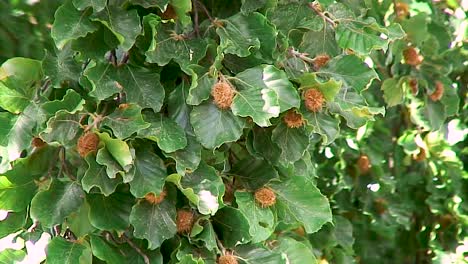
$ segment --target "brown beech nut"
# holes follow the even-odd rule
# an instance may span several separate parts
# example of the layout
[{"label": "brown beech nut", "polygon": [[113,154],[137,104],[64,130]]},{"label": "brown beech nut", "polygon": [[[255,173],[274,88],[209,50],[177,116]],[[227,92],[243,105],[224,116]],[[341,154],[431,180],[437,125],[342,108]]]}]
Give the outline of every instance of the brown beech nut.
[{"label": "brown beech nut", "polygon": [[160,204],[165,198],[167,194],[168,193],[164,190],[158,195],[153,194],[155,193],[149,193],[144,196],[145,200],[149,202],[151,204]]},{"label": "brown beech nut", "polygon": [[387,201],[383,198],[377,198],[374,202],[374,206],[377,213],[380,215],[384,214],[387,210]]},{"label": "brown beech nut", "polygon": [[368,173],[371,167],[371,164],[369,159],[367,155],[362,155],[358,158],[357,163],[357,165],[362,175]]},{"label": "brown beech nut", "polygon": [[403,18],[408,16],[409,12],[409,7],[407,3],[401,2],[397,2],[395,5],[395,9],[397,17],[399,18]]},{"label": "brown beech nut", "polygon": [[256,190],[254,195],[257,202],[261,207],[268,207],[273,206],[276,202],[276,195],[273,191],[273,190],[267,187],[263,187],[257,190]]},{"label": "brown beech nut", "polygon": [[296,111],[291,109],[291,110],[288,111],[283,118],[284,121],[288,128],[298,128],[303,126],[304,122],[304,120],[301,114],[297,113]]},{"label": "brown beech nut", "polygon": [[321,55],[317,55],[313,60],[313,65],[315,70],[318,70],[324,66],[329,62],[330,58],[330,56],[326,54],[319,54]]},{"label": "brown beech nut", "polygon": [[403,52],[403,56],[406,64],[413,66],[417,66],[421,64],[423,59],[423,57],[419,55],[418,51],[413,47],[407,47]]},{"label": "brown beech nut", "polygon": [[238,260],[237,259],[234,255],[231,255],[227,254],[229,255],[224,255],[219,257],[217,263],[220,264],[238,264]]},{"label": "brown beech nut", "polygon": [[177,217],[176,221],[177,231],[179,233],[187,233],[191,231],[194,221],[194,213],[191,211],[183,209],[177,211]]},{"label": "brown beech nut", "polygon": [[416,79],[411,79],[408,83],[412,94],[415,96],[418,94],[418,80]]},{"label": "brown beech nut", "polygon": [[92,132],[86,132],[85,134],[81,136],[78,140],[77,147],[78,152],[81,157],[84,157],[88,154],[97,150],[100,141],[98,135]]},{"label": "brown beech nut", "polygon": [[442,97],[444,93],[444,86],[442,82],[438,81],[436,81],[435,85],[435,89],[433,93],[429,95],[429,98],[433,101],[439,101]]},{"label": "brown beech nut", "polygon": [[309,89],[308,89],[303,93],[305,107],[310,111],[313,112],[317,112],[321,110],[325,101],[324,97],[322,93],[322,92],[317,89],[313,88]]},{"label": "brown beech nut", "polygon": [[216,106],[221,109],[225,110],[230,108],[234,97],[235,93],[234,89],[232,88],[230,84],[224,81],[219,81],[221,82],[218,82],[212,87],[211,94],[213,96],[213,100]]}]

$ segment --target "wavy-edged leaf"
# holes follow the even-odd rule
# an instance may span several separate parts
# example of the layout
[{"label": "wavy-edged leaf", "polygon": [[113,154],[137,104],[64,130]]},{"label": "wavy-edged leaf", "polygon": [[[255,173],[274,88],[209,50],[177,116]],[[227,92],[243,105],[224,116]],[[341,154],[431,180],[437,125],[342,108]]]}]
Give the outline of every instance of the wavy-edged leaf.
[{"label": "wavy-edged leaf", "polygon": [[349,87],[355,90],[359,93],[366,89],[373,79],[378,79],[377,73],[362,61],[361,59],[354,55],[346,55],[333,58],[327,65],[327,66],[319,70],[317,74],[328,76],[334,78],[335,80],[342,81],[345,87]]},{"label": "wavy-edged leaf", "polygon": [[61,110],[67,111],[69,113],[73,114],[78,111],[82,110],[85,103],[85,102],[77,92],[71,89],[69,89],[61,100],[56,100],[47,102],[42,105],[42,108],[46,114],[51,115],[56,115]]},{"label": "wavy-edged leaf", "polygon": [[163,191],[163,188],[167,174],[166,168],[164,165],[162,160],[149,148],[137,148],[135,155],[135,163],[133,168],[132,168],[134,176],[132,181],[130,181],[130,191],[135,197],[140,198],[144,197],[146,194],[151,193],[158,195]]},{"label": "wavy-edged leaf", "polygon": [[236,141],[241,137],[245,122],[242,118],[235,116],[231,111],[219,109],[216,105],[211,102],[206,102],[202,104],[194,107],[190,114],[190,121],[193,127],[196,137],[205,148],[212,149],[217,148],[224,143]]},{"label": "wavy-edged leaf", "polygon": [[167,198],[159,204],[151,204],[145,201],[143,201],[133,206],[130,218],[130,222],[134,227],[134,237],[140,238],[148,240],[148,249],[156,249],[167,239],[171,238],[176,234],[177,230],[175,221],[176,217],[176,208]]},{"label": "wavy-edged leaf", "polygon": [[83,190],[89,193],[92,188],[96,187],[106,196],[108,196],[114,192],[118,185],[122,182],[121,178],[110,178],[106,172],[106,167],[101,165],[97,163],[93,155],[87,155],[85,159],[88,164],[88,168],[85,173],[81,181]]},{"label": "wavy-edged leaf", "polygon": [[91,252],[82,242],[76,241],[72,242],[65,239],[59,236],[53,238],[47,246],[46,250],[47,254],[47,263],[54,264],[80,264],[82,259],[91,259]]},{"label": "wavy-edged leaf", "polygon": [[303,225],[307,233],[313,233],[320,229],[323,224],[333,221],[329,202],[327,198],[321,194],[318,188],[310,181],[305,178],[297,176],[293,176],[284,182],[275,182],[270,184],[277,197],[276,208],[279,208],[279,218],[286,216],[283,214],[288,214],[287,217],[293,217]]},{"label": "wavy-edged leaf", "polygon": [[319,112],[311,112],[303,107],[301,112],[303,116],[307,121],[308,126],[311,127],[313,132],[321,135],[323,139],[323,144],[327,145],[331,143],[338,137],[340,130],[339,123],[340,125],[340,120],[323,111]]},{"label": "wavy-edged leaf", "polygon": [[94,13],[91,19],[101,23],[109,29],[117,38],[123,50],[128,51],[134,44],[138,35],[140,35],[142,30],[139,17],[135,9],[131,10],[125,10],[119,6],[111,5],[105,7],[102,11],[98,13]]},{"label": "wavy-edged leaf", "polygon": [[86,199],[90,207],[89,216],[90,223],[95,227],[101,230],[108,230],[123,231],[129,227],[129,218],[132,206],[135,202],[135,198],[129,194],[118,191],[109,196],[105,196],[100,194],[91,194],[87,195]]},{"label": "wavy-edged leaf", "polygon": [[158,113],[159,114],[146,114],[143,119],[151,125],[148,128],[141,130],[138,135],[147,139],[157,142],[160,149],[166,152],[173,152],[185,148],[187,145],[187,139],[184,131],[176,122],[171,119],[164,116]]},{"label": "wavy-edged leaf", "polygon": [[289,263],[317,264],[318,263],[313,252],[311,247],[294,239],[290,237],[281,237],[279,240],[279,246],[273,250],[277,251],[282,252],[282,254],[286,255],[286,258]]},{"label": "wavy-edged leaf", "polygon": [[124,264],[125,262],[125,257],[119,250],[105,242],[101,237],[94,235],[92,235],[90,239],[90,243],[93,255],[101,260],[105,261],[108,263]]},{"label": "wavy-edged leaf", "polygon": [[235,194],[236,200],[239,210],[245,215],[249,223],[249,231],[252,237],[252,243],[258,243],[268,239],[273,233],[275,229],[276,224],[274,219],[276,218],[271,209],[267,208],[263,208],[256,202],[253,194],[248,192],[243,192],[237,191]]},{"label": "wavy-edged leaf", "polygon": [[78,81],[81,73],[81,66],[75,59],[74,51],[71,49],[71,45],[65,45],[62,50],[57,51],[55,56],[47,52],[45,57],[42,62],[43,69],[46,76],[50,77],[52,87],[61,87],[65,82],[70,81]]},{"label": "wavy-edged leaf", "polygon": [[114,112],[107,116],[103,118],[102,125],[111,128],[117,138],[122,139],[128,138],[133,134],[138,132],[143,129],[150,127],[150,123],[145,122],[141,113],[142,108],[137,105],[133,104],[127,104],[122,107],[117,108]]},{"label": "wavy-edged leaf", "polygon": [[86,35],[91,32],[95,32],[98,28],[97,26],[89,20],[89,15],[92,13],[90,9],[83,12],[78,11],[73,5],[71,1],[66,1],[63,5],[58,8],[55,14],[55,19],[52,28],[51,32],[51,36],[54,40],[57,47],[61,49],[70,41]]},{"label": "wavy-edged leaf", "polygon": [[97,133],[100,139],[105,145],[106,149],[122,168],[126,171],[128,171],[133,163],[133,158],[129,146],[124,141],[117,139],[111,138],[109,134],[105,133]]},{"label": "wavy-edged leaf", "polygon": [[235,246],[238,244],[244,244],[248,243],[251,239],[249,222],[248,221],[247,216],[243,214],[240,210],[230,207],[224,207],[218,211],[214,218],[213,224],[214,224],[222,238],[223,245],[230,248]]},{"label": "wavy-edged leaf", "polygon": [[200,213],[205,215],[209,214],[214,215],[219,208],[224,192],[224,185],[221,179],[217,174],[215,169],[203,162],[201,162],[197,169],[193,172],[187,173],[183,176],[177,174],[173,174],[167,177],[167,181],[174,183],[190,201],[196,205]]},{"label": "wavy-edged leaf", "polygon": [[309,144],[309,134],[304,127],[294,128],[290,128],[283,122],[279,123],[272,132],[272,136],[271,140],[279,146],[281,150],[281,159],[289,163],[292,163],[300,159],[308,148]]},{"label": "wavy-edged leaf", "polygon": [[28,206],[36,192],[37,188],[33,176],[30,172],[28,168],[23,165],[18,165],[11,170],[0,176],[0,209],[5,210],[16,212],[21,212]]},{"label": "wavy-edged leaf", "polygon": [[[88,95],[95,97],[99,100],[103,100],[117,93],[121,92],[123,87],[116,81],[117,77],[117,72],[115,68],[109,63],[98,63],[93,67],[85,69],[84,75],[88,79],[91,86],[91,91]],[[83,82],[82,85],[87,86]]]},{"label": "wavy-edged leaf", "polygon": [[199,143],[194,136],[187,136],[187,145],[184,149],[178,150],[174,152],[168,153],[164,153],[165,156],[173,158],[176,162],[176,169],[178,174],[183,176],[188,170],[188,172],[196,170],[201,160],[201,153],[202,147]]},{"label": "wavy-edged leaf", "polygon": [[83,10],[87,8],[88,7],[92,7],[94,12],[99,12],[103,9],[104,9],[107,3],[107,1],[105,0],[73,0],[73,5],[79,10]]},{"label": "wavy-edged leaf", "polygon": [[298,107],[300,102],[299,95],[288,79],[285,73],[270,65],[264,65],[249,69],[236,75],[234,83],[238,91],[234,99],[231,107],[234,114],[240,116],[245,117],[250,116],[256,124],[263,127],[271,125],[270,118],[276,117],[281,113],[293,107]]},{"label": "wavy-edged leaf", "polygon": [[31,202],[31,218],[32,218],[40,222],[44,227],[50,227],[62,223],[64,219],[72,213],[78,210],[84,200],[84,192],[77,182],[62,182],[59,180],[53,180],[49,188],[39,192],[35,195]]}]

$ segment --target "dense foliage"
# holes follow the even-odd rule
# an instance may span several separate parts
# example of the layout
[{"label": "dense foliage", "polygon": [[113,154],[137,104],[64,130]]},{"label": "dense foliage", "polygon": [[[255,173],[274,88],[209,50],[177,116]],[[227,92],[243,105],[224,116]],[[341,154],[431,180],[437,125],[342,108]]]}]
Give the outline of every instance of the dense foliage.
[{"label": "dense foliage", "polygon": [[[44,232],[51,235],[44,259],[37,256],[29,261],[53,263],[292,263],[464,263],[468,253],[468,179],[465,140],[467,117],[468,52],[466,10],[458,1],[374,0],[313,1],[259,0],[224,1],[192,0],[106,0],[30,1],[0,1],[0,209],[8,213],[0,223],[0,238],[13,233],[16,239],[36,243]],[[32,246],[0,251],[0,263],[15,263],[32,254]]]}]

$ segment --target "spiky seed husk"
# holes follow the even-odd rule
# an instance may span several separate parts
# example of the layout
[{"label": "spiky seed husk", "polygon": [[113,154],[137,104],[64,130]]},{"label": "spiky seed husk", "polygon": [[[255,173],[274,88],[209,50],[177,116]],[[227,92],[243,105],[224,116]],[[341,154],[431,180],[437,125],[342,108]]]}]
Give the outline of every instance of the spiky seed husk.
[{"label": "spiky seed husk", "polygon": [[219,257],[217,263],[220,264],[238,264],[238,262],[237,258],[233,255],[224,255]]},{"label": "spiky seed husk", "polygon": [[435,101],[439,101],[442,97],[444,93],[444,86],[442,82],[438,81],[436,81],[435,87],[436,87],[434,92],[430,95],[429,96],[430,99],[435,102]]},{"label": "spiky seed husk", "polygon": [[182,209],[177,211],[177,220],[176,218],[177,232],[180,233],[189,233],[192,228],[194,221],[194,215],[192,211]]},{"label": "spiky seed husk", "polygon": [[414,160],[417,161],[422,161],[426,159],[426,153],[425,149],[421,148],[419,148],[419,153],[414,156]]},{"label": "spiky seed husk", "polygon": [[395,6],[395,8],[396,14],[398,18],[403,18],[407,16],[408,16],[409,12],[409,8],[408,4],[407,4],[403,2],[397,2]]},{"label": "spiky seed husk", "polygon": [[32,146],[36,148],[40,148],[48,144],[42,140],[42,139],[38,137],[34,137],[31,143],[31,147]]},{"label": "spiky seed husk", "polygon": [[149,193],[145,195],[145,200],[152,204],[160,204],[165,198],[167,194],[168,193],[164,190],[158,195],[153,194],[155,193]]},{"label": "spiky seed husk", "polygon": [[321,110],[325,100],[323,95],[318,89],[312,88],[305,91],[303,96],[304,98],[305,107],[310,111],[313,112],[317,112]]},{"label": "spiky seed husk", "polygon": [[357,163],[357,164],[361,173],[361,174],[365,174],[369,172],[371,165],[370,161],[367,155],[362,155],[358,158]]},{"label": "spiky seed husk", "polygon": [[317,55],[313,60],[313,65],[315,70],[318,70],[324,66],[329,62],[330,58],[331,57],[326,54],[320,54],[322,55]]},{"label": "spiky seed husk", "polygon": [[267,187],[263,187],[257,190],[256,189],[254,196],[255,196],[255,200],[263,207],[268,207],[273,206],[276,202],[276,195],[273,191],[273,190]]},{"label": "spiky seed husk", "polygon": [[176,14],[175,10],[171,4],[167,5],[166,10],[161,14],[161,18],[165,20],[174,19],[178,18],[177,17],[177,12]]},{"label": "spiky seed husk", "polygon": [[406,64],[413,66],[417,66],[421,64],[423,59],[422,56],[420,56],[417,50],[413,47],[407,47],[403,52],[403,56]]},{"label": "spiky seed husk", "polygon": [[230,108],[231,105],[234,97],[235,93],[234,89],[232,88],[230,84],[224,81],[219,81],[212,87],[211,94],[213,97],[214,102],[218,107],[219,108],[224,110]]},{"label": "spiky seed husk", "polygon": [[81,136],[78,140],[77,147],[78,152],[81,157],[85,157],[88,154],[97,150],[99,143],[99,136],[92,132],[86,132],[85,134]]},{"label": "spiky seed husk", "polygon": [[409,86],[411,90],[411,92],[415,97],[418,93],[418,80],[416,79],[411,79],[409,82]]},{"label": "spiky seed husk", "polygon": [[296,111],[291,109],[285,115],[283,119],[286,124],[289,128],[298,128],[302,126],[303,126],[304,122],[304,119],[303,119],[301,114],[297,113]]}]

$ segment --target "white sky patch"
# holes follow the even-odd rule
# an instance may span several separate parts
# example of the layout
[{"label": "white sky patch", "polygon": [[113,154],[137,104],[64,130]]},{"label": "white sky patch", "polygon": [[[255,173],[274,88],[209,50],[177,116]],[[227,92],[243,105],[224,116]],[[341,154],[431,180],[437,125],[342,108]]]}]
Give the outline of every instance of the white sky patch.
[{"label": "white sky patch", "polygon": [[335,156],[334,155],[331,150],[331,148],[327,147],[325,149],[325,155],[327,158],[331,158]]},{"label": "white sky patch", "polygon": [[47,245],[50,241],[51,240],[51,236],[47,233],[42,233],[41,237],[40,238],[36,243],[32,243],[32,241],[27,241],[26,243],[27,255],[23,261],[19,262],[19,264],[39,264],[46,259],[46,256],[45,249]]},{"label": "white sky patch", "polygon": [[4,210],[0,210],[0,221],[1,221],[5,220],[8,215],[8,211]]},{"label": "white sky patch", "polygon": [[353,139],[349,138],[347,140],[346,138],[347,145],[351,148],[357,150],[359,149],[357,145]]},{"label": "white sky patch", "polygon": [[209,213],[213,215],[218,210],[219,206],[219,204],[216,196],[212,195],[213,194],[209,191],[205,190],[201,190],[198,194],[199,198],[200,210],[201,213]]},{"label": "white sky patch", "polygon": [[453,119],[455,120],[450,121],[448,125],[448,131],[447,140],[449,145],[454,145],[459,142],[463,141],[466,136],[468,133],[468,129],[466,128],[461,128],[460,125],[460,120]]},{"label": "white sky patch", "polygon": [[374,67],[374,63],[370,57],[366,57],[364,61],[370,68],[373,68]]}]

